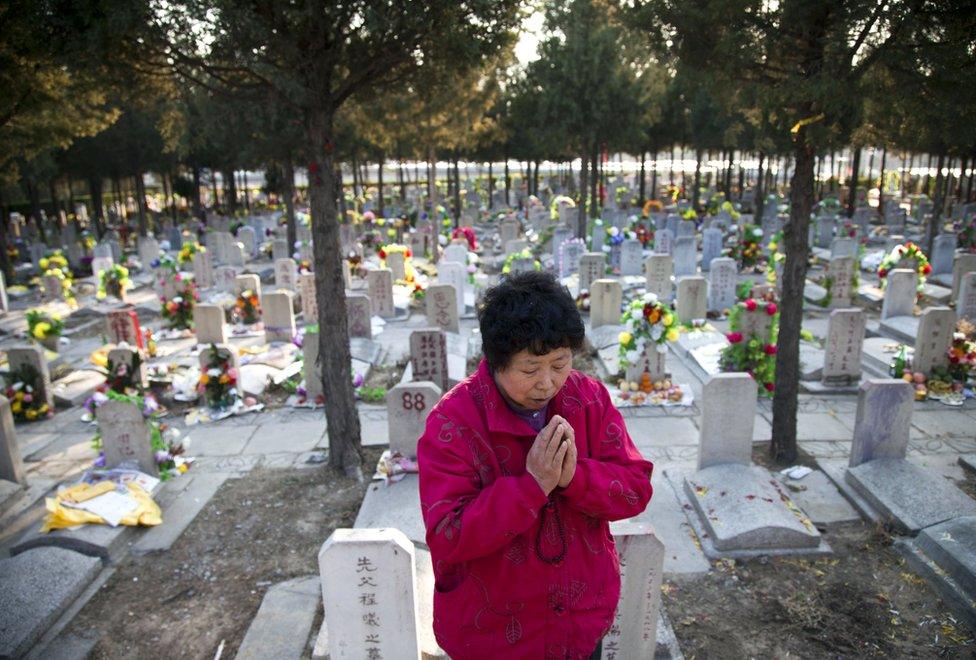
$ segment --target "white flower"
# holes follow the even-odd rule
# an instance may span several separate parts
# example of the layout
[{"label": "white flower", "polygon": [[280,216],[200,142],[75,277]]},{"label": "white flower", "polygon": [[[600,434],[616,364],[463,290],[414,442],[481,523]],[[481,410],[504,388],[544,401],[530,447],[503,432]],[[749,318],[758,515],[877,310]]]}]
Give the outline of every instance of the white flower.
[{"label": "white flower", "polygon": [[625,357],[626,361],[631,364],[635,364],[639,358],[640,353],[636,350],[631,350],[626,352]]},{"label": "white flower", "polygon": [[175,303],[179,304],[183,302],[183,298],[181,296],[177,296],[172,299],[172,301]]},{"label": "white flower", "polygon": [[601,249],[602,249],[602,251],[606,253],[610,253],[611,251],[611,247],[606,245],[603,245]]},{"label": "white flower", "polygon": [[96,405],[100,405],[108,401],[108,397],[102,392],[96,391],[93,395],[93,400]]},{"label": "white flower", "polygon": [[643,300],[645,304],[649,303],[653,304],[658,302],[658,296],[652,292],[648,292],[643,295]]},{"label": "white flower", "polygon": [[658,353],[664,353],[667,351],[667,347],[666,343],[659,343],[661,344],[657,344],[656,349]]},{"label": "white flower", "polygon": [[207,370],[207,375],[211,377],[218,377],[222,374],[219,368],[212,368]]},{"label": "white flower", "polygon": [[659,340],[663,332],[661,324],[655,324],[651,329],[650,333],[651,339],[655,342]]}]

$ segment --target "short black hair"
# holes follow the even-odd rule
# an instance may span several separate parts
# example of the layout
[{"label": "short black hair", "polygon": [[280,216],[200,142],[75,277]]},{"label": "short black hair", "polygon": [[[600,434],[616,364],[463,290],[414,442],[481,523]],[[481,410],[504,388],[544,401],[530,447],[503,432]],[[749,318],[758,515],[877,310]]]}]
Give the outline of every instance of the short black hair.
[{"label": "short black hair", "polygon": [[484,354],[490,368],[494,371],[506,368],[514,355],[525,349],[536,355],[544,355],[558,348],[568,347],[575,352],[582,348],[585,334],[584,327],[573,298],[567,288],[559,283],[551,273],[531,271],[506,277],[497,285],[487,290],[478,314]]}]

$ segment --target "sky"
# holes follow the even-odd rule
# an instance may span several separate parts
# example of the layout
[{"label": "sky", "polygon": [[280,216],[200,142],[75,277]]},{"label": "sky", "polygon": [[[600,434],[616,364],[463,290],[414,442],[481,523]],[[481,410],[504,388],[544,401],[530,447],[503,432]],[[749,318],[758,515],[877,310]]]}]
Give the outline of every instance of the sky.
[{"label": "sky", "polygon": [[544,19],[542,11],[534,10],[522,24],[522,31],[515,48],[516,57],[519,63],[523,67],[534,60],[538,59],[537,50],[538,44],[541,37]]}]

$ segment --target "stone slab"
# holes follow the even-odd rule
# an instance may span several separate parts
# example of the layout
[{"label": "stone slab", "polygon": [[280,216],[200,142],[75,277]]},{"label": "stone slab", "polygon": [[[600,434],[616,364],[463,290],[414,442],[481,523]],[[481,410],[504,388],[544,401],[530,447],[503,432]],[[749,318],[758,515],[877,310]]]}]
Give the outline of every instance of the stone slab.
[{"label": "stone slab", "polygon": [[70,407],[82,404],[94,393],[95,389],[105,383],[105,375],[100,372],[92,370],[77,370],[56,381],[52,385],[52,392],[56,406],[63,407]]},{"label": "stone slab", "polygon": [[25,488],[21,484],[14,482],[0,479],[0,514],[2,514],[8,509],[12,507],[19,502],[25,493]]},{"label": "stone slab", "polygon": [[775,475],[786,488],[791,498],[808,516],[816,525],[826,525],[860,520],[860,515],[842,494],[826,474],[820,471],[814,471],[801,479],[794,479],[781,475]]},{"label": "stone slab", "polygon": [[882,334],[909,345],[914,345],[916,337],[918,333],[919,321],[918,317],[908,316],[896,316],[885,319],[881,319],[879,328]]},{"label": "stone slab", "polygon": [[[831,552],[824,538],[765,470],[757,466],[727,465],[713,466],[697,472],[666,469],[665,474],[680,501],[708,559],[729,558],[746,558],[764,555],[823,555]],[[766,522],[766,526],[759,526],[756,522],[761,515]]]},{"label": "stone slab", "polygon": [[12,557],[36,548],[51,547],[66,549],[108,562],[116,560],[124,554],[129,543],[138,528],[120,525],[116,527],[100,524],[89,524],[77,529],[66,529],[56,530],[43,534],[32,528],[15,544],[9,549]]},{"label": "stone slab", "polygon": [[39,638],[97,575],[101,568],[101,563],[98,559],[60,548],[37,548],[10,558],[0,560],[0,657],[19,657],[25,654]]},{"label": "stone slab", "polygon": [[694,330],[696,331],[682,332],[679,336],[678,341],[673,344],[673,350],[680,356],[685,356],[693,349],[710,344],[721,343],[728,344],[727,340],[722,333],[714,331],[708,331]]},{"label": "stone slab", "polygon": [[617,325],[605,325],[592,329],[587,325],[586,332],[586,340],[591,345],[594,350],[598,350],[619,344],[619,335],[624,330],[623,326]]},{"label": "stone slab", "polygon": [[958,457],[958,464],[963,467],[967,471],[972,474],[976,474],[976,454],[965,454]]},{"label": "stone slab", "polygon": [[358,337],[354,337],[350,339],[350,354],[353,359],[369,363],[375,366],[381,364],[383,356],[383,348],[382,344],[365,338]]},{"label": "stone slab", "polygon": [[[865,372],[874,376],[886,378],[890,378],[888,370],[889,365],[896,356],[897,352],[889,352],[886,348],[899,342],[889,337],[867,337],[862,344],[861,364]],[[907,357],[912,357],[914,352],[910,346],[906,352]]]},{"label": "stone slab", "polygon": [[976,608],[973,595],[967,593],[959,583],[920,548],[916,538],[899,538],[894,541],[894,547],[905,559],[910,568],[928,582],[966,626],[971,630],[976,630]]},{"label": "stone slab", "polygon": [[184,480],[188,482],[185,487],[181,488],[164,508],[162,524],[146,530],[132,546],[133,553],[142,554],[168,550],[206,505],[224,482],[235,474],[215,472],[196,474],[167,482],[164,486],[174,488],[180,486],[179,481]]},{"label": "stone slab", "polygon": [[918,547],[933,561],[959,584],[972,601],[976,601],[976,516],[963,516],[946,521],[922,530],[915,540]]},{"label": "stone slab", "polygon": [[301,658],[305,650],[321,598],[321,593],[318,576],[308,576],[294,579],[274,585],[266,592],[259,609],[249,627],[235,657],[241,660],[263,660],[267,658]]},{"label": "stone slab", "polygon": [[879,513],[882,520],[891,524],[901,532],[914,535],[923,529],[958,516],[976,516],[976,503],[945,478],[901,459],[878,459],[861,464],[846,471],[844,479]]},{"label": "stone slab", "polygon": [[394,528],[404,533],[415,545],[426,548],[426,532],[421,513],[419,494],[419,476],[414,474],[406,474],[402,480],[388,485],[382,482],[372,482],[368,487],[354,524],[354,528]]}]

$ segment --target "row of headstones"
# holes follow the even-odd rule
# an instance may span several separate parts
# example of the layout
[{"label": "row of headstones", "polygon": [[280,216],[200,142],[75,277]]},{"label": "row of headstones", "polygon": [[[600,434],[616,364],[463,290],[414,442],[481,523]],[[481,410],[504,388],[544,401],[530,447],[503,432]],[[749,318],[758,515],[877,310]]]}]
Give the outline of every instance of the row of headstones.
[{"label": "row of headstones", "polygon": [[[913,316],[917,293],[918,273],[910,269],[896,269],[887,274],[887,282],[882,303],[881,320],[902,316]],[[976,319],[976,255],[963,255],[967,258],[956,261],[964,267],[971,261],[972,270],[965,271],[961,267],[956,270],[952,287],[956,294],[956,314],[959,318]],[[933,309],[949,309],[947,308],[929,308]],[[923,336],[920,331],[919,336]]]}]

